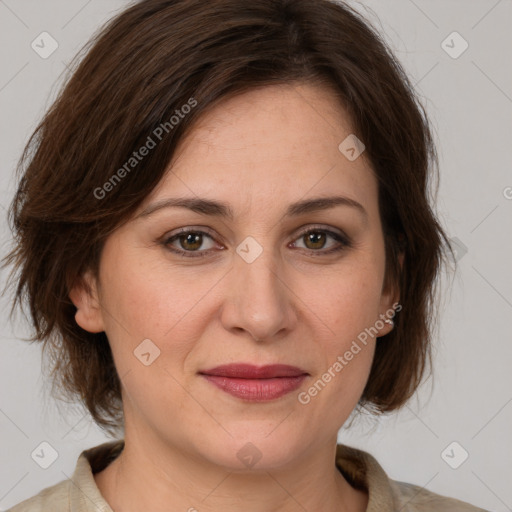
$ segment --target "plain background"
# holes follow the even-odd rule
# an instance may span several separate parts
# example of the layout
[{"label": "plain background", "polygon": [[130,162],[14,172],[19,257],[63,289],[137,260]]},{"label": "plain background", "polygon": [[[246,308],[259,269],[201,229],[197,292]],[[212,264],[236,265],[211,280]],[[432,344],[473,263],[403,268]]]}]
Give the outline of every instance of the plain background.
[{"label": "plain background", "polygon": [[[393,479],[410,482],[496,512],[512,511],[512,375],[510,369],[512,358],[511,328],[512,308],[512,58],[512,2],[508,0],[364,0],[358,7],[383,34],[411,77],[434,124],[440,156],[440,187],[436,205],[439,218],[458,249],[459,270],[453,279],[446,277],[439,332],[435,339],[434,380],[429,380],[399,413],[375,419],[364,417],[340,431],[339,441],[371,452]],[[1,161],[0,232],[3,257],[11,237],[4,213],[14,193],[14,168],[23,146],[51,101],[72,57],[104,21],[128,4],[122,0],[0,0],[0,47]],[[1,298],[0,417],[0,509],[6,509],[72,474],[80,451],[109,440],[86,415],[56,404],[42,384],[40,347],[20,340],[29,333],[21,319],[9,324],[10,296]],[[58,453],[58,459],[46,470],[39,467],[30,456],[43,440],[50,443]],[[49,58],[43,59],[31,49],[31,42],[46,30],[60,45]],[[446,463],[445,449],[454,441],[458,443],[451,457],[456,462],[464,449],[470,456],[455,470]],[[452,33],[456,30],[469,45],[466,51],[454,59],[441,47],[445,38],[454,53],[465,43]]]}]

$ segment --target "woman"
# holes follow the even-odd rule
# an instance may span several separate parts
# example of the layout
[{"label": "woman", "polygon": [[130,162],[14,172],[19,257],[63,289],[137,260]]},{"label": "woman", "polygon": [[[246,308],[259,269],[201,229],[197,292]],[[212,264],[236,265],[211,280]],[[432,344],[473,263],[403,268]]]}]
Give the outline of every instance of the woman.
[{"label": "woman", "polygon": [[82,452],[71,480],[63,481],[14,507],[12,511],[177,510],[318,511],[478,511],[472,505],[433,493],[415,485],[391,480],[371,454],[337,443],[337,432],[357,407],[385,413],[403,406],[420,384],[430,357],[430,327],[435,283],[448,241],[428,202],[428,181],[436,156],[427,119],[404,72],[374,30],[351,8],[325,0],[243,2],[239,0],[142,0],[119,15],[102,30],[28,144],[21,162],[23,175],[10,211],[17,244],[4,262],[13,264],[18,303],[26,294],[37,338],[54,355],[56,384],[84,403],[97,424],[120,439]]}]

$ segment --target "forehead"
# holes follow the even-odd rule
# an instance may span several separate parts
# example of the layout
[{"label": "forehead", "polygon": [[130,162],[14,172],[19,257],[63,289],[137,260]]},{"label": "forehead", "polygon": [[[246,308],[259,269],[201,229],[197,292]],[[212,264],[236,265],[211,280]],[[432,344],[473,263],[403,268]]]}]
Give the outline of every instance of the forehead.
[{"label": "forehead", "polygon": [[352,162],[341,153],[339,146],[353,131],[348,114],[334,94],[327,88],[305,84],[297,85],[285,84],[258,88],[225,100],[204,114],[185,139],[180,142],[166,174],[149,199],[159,199],[172,195],[186,195],[221,199],[233,203],[235,208],[257,203],[263,207],[271,207],[276,201],[290,203],[309,196],[343,194],[365,204],[370,209],[377,196],[376,180],[364,153]]}]

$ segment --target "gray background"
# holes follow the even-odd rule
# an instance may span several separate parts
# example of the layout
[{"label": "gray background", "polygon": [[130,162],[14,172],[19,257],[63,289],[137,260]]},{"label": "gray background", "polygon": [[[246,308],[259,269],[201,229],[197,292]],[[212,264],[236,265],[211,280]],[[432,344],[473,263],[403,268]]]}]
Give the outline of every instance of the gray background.
[{"label": "gray background", "polygon": [[[452,496],[493,511],[512,511],[512,378],[511,373],[512,263],[512,114],[512,0],[370,0],[358,6],[384,34],[415,83],[433,121],[440,155],[441,178],[436,210],[442,223],[459,248],[459,270],[453,279],[445,276],[440,328],[435,340],[435,375],[399,413],[378,419],[362,418],[340,431],[339,441],[367,450],[373,454],[392,478],[415,483],[437,493]],[[10,238],[4,211],[14,194],[13,170],[25,142],[54,96],[72,57],[100,25],[128,3],[121,0],[0,0],[0,51],[1,156],[0,236],[3,256]],[[69,407],[57,405],[49,394],[41,374],[40,346],[20,341],[29,332],[21,317],[13,323],[8,322],[9,296],[1,298],[0,417],[0,509],[4,509],[71,475],[80,451],[108,440],[86,415]],[[45,440],[58,451],[58,459],[46,471],[35,463],[30,454]],[[48,31],[60,46],[45,60],[31,48],[31,43],[42,31]],[[450,57],[440,44],[455,30],[469,43],[468,49],[457,58]],[[467,460],[455,470],[447,464],[442,455],[446,447],[455,441],[470,454]],[[461,41],[448,39],[453,52],[461,48]],[[450,460],[457,462],[462,448],[456,447]]]}]

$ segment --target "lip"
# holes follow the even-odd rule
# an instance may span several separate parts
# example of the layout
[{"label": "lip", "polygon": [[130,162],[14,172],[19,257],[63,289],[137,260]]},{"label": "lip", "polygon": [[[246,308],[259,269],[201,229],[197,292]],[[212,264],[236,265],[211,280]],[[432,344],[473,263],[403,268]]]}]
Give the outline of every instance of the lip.
[{"label": "lip", "polygon": [[302,375],[307,375],[307,372],[297,367],[283,364],[277,364],[261,366],[257,366],[245,363],[233,363],[231,364],[223,365],[207,370],[200,371],[201,374],[233,378],[252,379],[267,379],[279,377],[296,377]]},{"label": "lip", "polygon": [[277,364],[258,367],[250,364],[241,363],[235,364],[222,365],[208,370],[200,371],[199,374],[212,384],[227,393],[247,401],[267,401],[279,398],[297,389],[309,374],[302,369],[289,365]]}]

